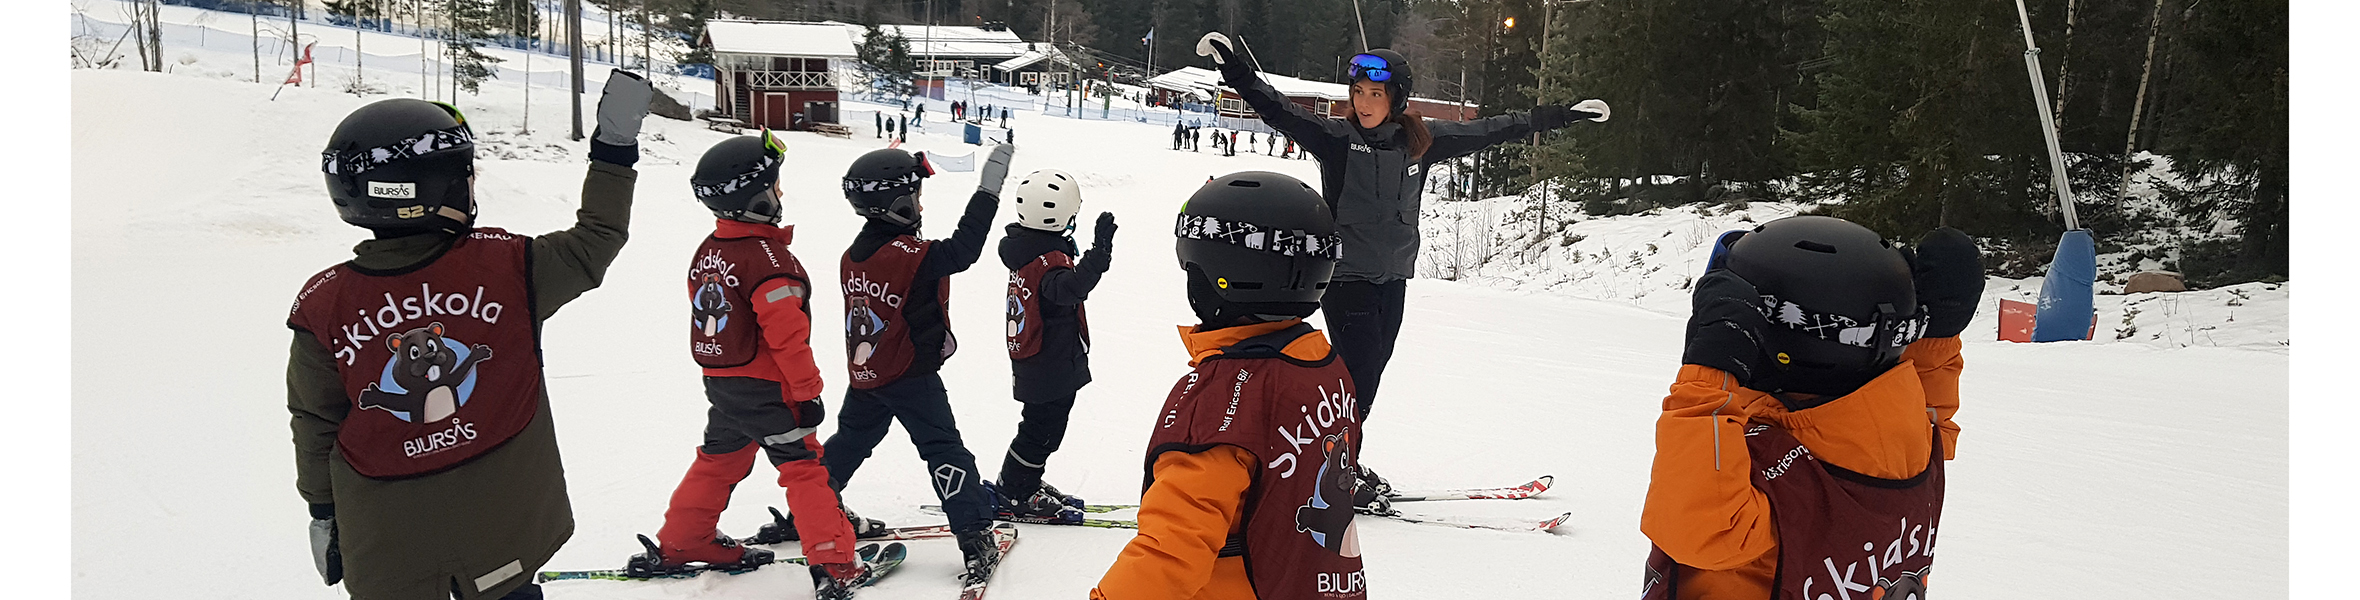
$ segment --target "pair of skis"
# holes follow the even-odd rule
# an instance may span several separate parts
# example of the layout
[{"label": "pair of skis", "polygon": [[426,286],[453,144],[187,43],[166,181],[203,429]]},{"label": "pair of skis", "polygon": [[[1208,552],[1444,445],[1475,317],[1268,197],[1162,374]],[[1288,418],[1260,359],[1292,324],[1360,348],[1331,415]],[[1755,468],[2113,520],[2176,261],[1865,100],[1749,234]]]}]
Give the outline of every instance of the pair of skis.
[{"label": "pair of skis", "polygon": [[[661,579],[682,579],[693,578],[708,572],[720,572],[733,575],[750,572],[767,565],[782,564],[809,565],[806,557],[773,557],[770,561],[756,564],[736,564],[724,566],[694,563],[655,574],[634,574],[627,569],[561,570],[542,571],[536,574],[535,583],[570,580],[647,581]],[[868,573],[852,587],[866,587],[888,574],[906,559],[906,549],[903,544],[896,542],[883,545],[873,543],[861,545],[856,552],[863,562],[870,565]],[[648,548],[651,555],[657,552],[657,545],[643,534],[637,538]]]},{"label": "pair of skis", "polygon": [[[1570,511],[1546,519],[1490,518],[1419,514],[1388,509],[1382,512],[1362,511],[1362,514],[1412,523],[1462,528],[1508,531],[1550,531],[1570,520]],[[1406,492],[1389,498],[1393,503],[1485,499],[1521,499],[1533,497],[1548,490],[1553,484],[1553,476],[1543,476],[1535,480],[1518,486]],[[1139,526],[1135,520],[1088,518],[1078,522],[1029,517],[1003,517],[996,520],[1020,523],[1134,529]],[[1135,504],[1093,504],[1082,507],[1083,512],[1089,514],[1105,514],[1140,508]],[[934,514],[943,514],[940,505],[921,505],[921,510]]]},{"label": "pair of skis", "polygon": [[[569,580],[604,580],[641,581],[691,578],[713,571],[734,575],[752,571],[763,565],[734,565],[727,568],[693,564],[684,568],[652,576],[634,576],[625,569],[542,571],[536,575],[536,583]],[[891,542],[883,545],[875,543],[864,544],[857,551],[862,560],[870,565],[868,573],[851,587],[868,587],[889,574],[906,559],[907,549],[901,542]],[[861,539],[868,540],[893,539],[916,539],[953,536],[947,525],[887,528],[882,534]],[[1002,562],[1017,540],[1019,531],[1011,524],[994,524],[991,530]],[[962,574],[961,600],[982,600],[991,578],[972,579]],[[808,562],[804,557],[780,557],[763,564],[789,563],[807,566]],[[652,554],[656,551],[654,543],[643,535],[639,538]],[[995,575],[998,570],[996,565],[992,570]]]}]

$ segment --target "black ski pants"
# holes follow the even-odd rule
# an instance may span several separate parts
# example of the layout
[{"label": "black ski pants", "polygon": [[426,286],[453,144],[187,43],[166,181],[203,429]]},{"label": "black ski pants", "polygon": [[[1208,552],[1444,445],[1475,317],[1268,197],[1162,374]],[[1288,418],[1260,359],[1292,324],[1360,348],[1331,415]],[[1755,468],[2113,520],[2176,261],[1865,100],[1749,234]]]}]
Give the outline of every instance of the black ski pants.
[{"label": "black ski pants", "polygon": [[1382,376],[1393,353],[1402,322],[1406,285],[1406,279],[1382,284],[1350,280],[1332,282],[1322,298],[1322,310],[1333,339],[1333,347],[1344,361],[1356,389],[1358,421],[1365,423],[1377,396]]},{"label": "black ski pants", "polygon": [[1003,462],[999,483],[1002,493],[1011,499],[1020,500],[1032,496],[1040,484],[1049,456],[1059,449],[1066,432],[1076,395],[1076,391],[1069,391],[1059,396],[1045,399],[1018,398],[1023,404],[1020,423]]},{"label": "black ski pants", "polygon": [[963,532],[988,530],[992,511],[987,491],[982,489],[972,453],[963,445],[940,373],[909,375],[874,389],[849,389],[837,416],[837,430],[825,443],[824,460],[836,489],[843,489],[889,430],[892,422],[899,419],[924,462],[952,529]]}]

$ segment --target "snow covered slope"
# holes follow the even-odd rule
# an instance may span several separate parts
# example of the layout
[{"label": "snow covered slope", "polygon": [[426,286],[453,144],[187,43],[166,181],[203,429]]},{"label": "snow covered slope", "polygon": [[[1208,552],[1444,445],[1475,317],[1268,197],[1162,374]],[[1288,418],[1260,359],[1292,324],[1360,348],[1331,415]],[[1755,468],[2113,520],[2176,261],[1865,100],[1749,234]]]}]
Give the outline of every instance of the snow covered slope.
[{"label": "snow covered slope", "polygon": [[[268,84],[108,70],[72,74],[74,247],[73,585],[89,598],[330,598],[309,565],[284,408],[285,308],[303,278],[345,257],[365,232],[340,224],[322,194],[315,153],[338,119],[369,100],[318,89],[289,89],[272,103]],[[1943,594],[1967,597],[2281,597],[2287,573],[2287,352],[2242,346],[2181,348],[2115,343],[2018,345],[1970,341],[1963,428],[1941,540]],[[1370,426],[1364,460],[1404,487],[1498,485],[1554,473],[1558,488],[1534,500],[1437,504],[1419,510],[1489,516],[1576,514],[1557,534],[1479,533],[1378,520],[1363,529],[1371,584],[1381,598],[1612,597],[1635,593],[1647,543],[1637,530],[1658,403],[1679,358],[1682,295],[1662,290],[1593,299],[1424,278],[1411,283],[1403,341]],[[691,160],[722,136],[688,123],[649,119],[631,241],[602,287],[570,305],[546,327],[546,359],[578,529],[552,568],[613,568],[638,549],[630,534],[656,530],[668,494],[692,457],[704,411],[695,367],[680,351],[678,273],[712,222],[685,186]],[[1136,499],[1142,446],[1157,407],[1185,362],[1172,328],[1188,321],[1167,223],[1182,200],[1209,176],[1254,168],[1316,178],[1314,162],[1169,151],[1162,127],[1018,114],[1023,143],[1014,169],[1063,168],[1084,180],[1088,212],[1115,211],[1123,223],[1112,271],[1092,300],[1098,381],[1084,390],[1049,480],[1095,502]],[[487,141],[479,162],[483,223],[532,234],[570,224],[585,155],[542,115],[563,115],[562,95],[534,94],[535,132],[522,135],[507,83],[489,84],[499,102],[462,102]],[[944,370],[969,446],[992,472],[1018,418],[1004,360],[993,349],[1004,271],[989,258],[954,281],[954,327],[970,344]],[[798,225],[796,252],[822,274],[858,228],[835,184],[852,157],[875,147],[863,106],[846,105],[853,140],[789,133],[788,220]],[[1081,598],[1129,538],[1123,531],[1030,526],[993,586],[993,598]],[[558,598],[803,598],[809,580],[792,569],[660,583],[570,582],[549,587]],[[892,436],[844,494],[855,510],[897,523],[931,522],[916,506],[933,500],[915,452]],[[950,598],[959,555],[947,539],[912,543],[910,563],[864,598]],[[751,533],[781,496],[760,474],[739,487],[724,529]],[[931,234],[946,236],[976,177],[947,173],[930,181]],[[908,146],[953,155],[974,152],[937,127]],[[2284,300],[2248,303],[2236,322],[2285,321]],[[1666,266],[1654,275],[1631,274],[1611,289],[1656,287],[1689,266]],[[825,331],[814,337],[821,365],[841,364],[841,347]],[[838,314],[836,294],[820,293],[814,313]],[[845,383],[831,366],[831,404]]]}]

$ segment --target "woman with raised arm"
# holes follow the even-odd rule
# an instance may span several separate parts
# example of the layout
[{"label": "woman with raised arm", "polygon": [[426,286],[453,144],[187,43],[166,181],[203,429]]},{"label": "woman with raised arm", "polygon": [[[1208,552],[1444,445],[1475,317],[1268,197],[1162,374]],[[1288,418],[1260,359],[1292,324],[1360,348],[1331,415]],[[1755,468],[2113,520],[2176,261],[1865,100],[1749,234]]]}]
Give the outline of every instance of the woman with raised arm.
[{"label": "woman with raised arm", "polygon": [[[1342,241],[1342,256],[1321,308],[1358,392],[1357,418],[1365,422],[1400,330],[1407,278],[1412,278],[1420,239],[1417,221],[1428,166],[1539,132],[1564,127],[1579,120],[1606,122],[1610,111],[1605,101],[1593,99],[1570,105],[1544,104],[1527,113],[1507,114],[1471,121],[1432,121],[1406,113],[1413,75],[1402,55],[1386,48],[1352,56],[1349,65],[1351,114],[1345,119],[1316,114],[1280,94],[1237,57],[1228,39],[1217,31],[1201,37],[1196,53],[1213,58],[1225,81],[1264,122],[1297,143],[1320,162],[1322,195],[1333,213]],[[1382,512],[1392,487],[1363,466],[1361,493],[1355,504]]]}]

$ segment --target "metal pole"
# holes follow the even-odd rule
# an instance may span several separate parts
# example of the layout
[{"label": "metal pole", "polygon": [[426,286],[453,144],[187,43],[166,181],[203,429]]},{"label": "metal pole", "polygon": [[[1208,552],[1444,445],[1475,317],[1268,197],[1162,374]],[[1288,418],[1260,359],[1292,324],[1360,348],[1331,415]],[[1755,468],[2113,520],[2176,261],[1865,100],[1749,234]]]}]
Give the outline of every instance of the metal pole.
[{"label": "metal pole", "polygon": [[1363,51],[1370,49],[1366,35],[1365,24],[1361,14],[1359,0],[1353,0],[1353,5],[1355,13],[1355,20],[1359,35],[1359,39]]},{"label": "metal pole", "polygon": [[567,22],[568,48],[571,64],[571,100],[572,126],[570,139],[576,141],[583,140],[581,96],[585,87],[583,77],[583,71],[580,0],[567,0],[566,6]]},{"label": "metal pole", "polygon": [[2027,48],[2024,58],[2036,102],[2046,146],[2051,160],[2053,185],[2058,196],[2059,205],[2069,231],[2080,229],[2074,205],[2074,199],[2062,154],[2047,92],[2038,57],[2040,52],[2031,33],[2028,13],[2022,0],[2015,0]]}]

